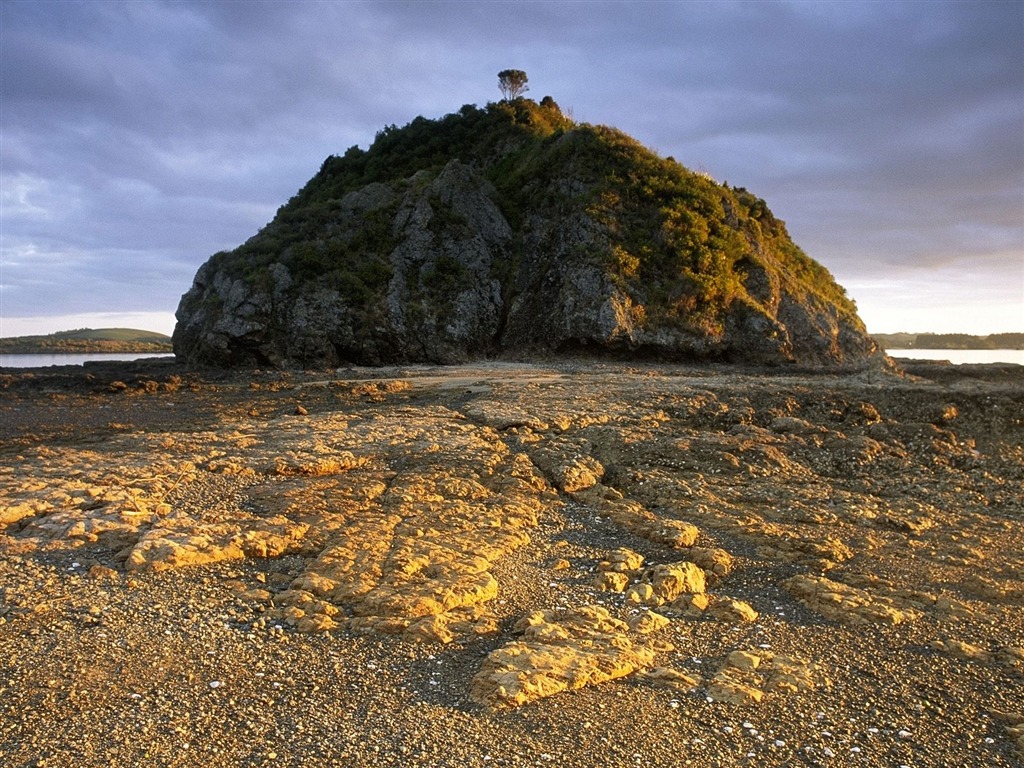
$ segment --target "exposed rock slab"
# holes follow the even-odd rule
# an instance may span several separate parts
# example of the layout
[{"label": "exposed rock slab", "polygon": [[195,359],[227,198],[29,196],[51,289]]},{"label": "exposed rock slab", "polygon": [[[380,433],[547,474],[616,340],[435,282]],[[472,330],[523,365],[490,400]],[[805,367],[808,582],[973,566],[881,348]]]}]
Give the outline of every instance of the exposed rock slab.
[{"label": "exposed rock slab", "polygon": [[474,679],[470,693],[472,701],[494,707],[513,707],[560,693],[621,678],[653,663],[656,654],[651,648],[632,641],[629,636],[630,625],[613,617],[601,606],[586,606],[572,611],[540,611],[525,617],[515,627],[521,638],[490,653]]},{"label": "exposed rock slab", "polygon": [[787,580],[781,585],[795,597],[806,605],[827,618],[839,622],[853,625],[874,623],[897,624],[918,619],[922,615],[921,611],[908,607],[902,607],[892,598],[873,594],[868,591],[836,582],[822,576],[800,575]]},{"label": "exposed rock slab", "polygon": [[821,685],[828,686],[829,680],[822,675],[820,666],[805,660],[761,650],[739,650],[731,652],[708,685],[707,694],[713,701],[745,706],[760,703],[766,695],[775,694],[787,695],[812,690]]}]

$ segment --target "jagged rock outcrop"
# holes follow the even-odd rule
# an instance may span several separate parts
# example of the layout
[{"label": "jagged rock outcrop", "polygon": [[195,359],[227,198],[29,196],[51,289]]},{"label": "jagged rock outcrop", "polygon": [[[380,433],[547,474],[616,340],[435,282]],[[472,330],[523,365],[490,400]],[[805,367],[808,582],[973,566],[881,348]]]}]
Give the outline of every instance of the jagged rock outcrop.
[{"label": "jagged rock outcrop", "polygon": [[571,123],[549,98],[538,104],[521,99],[480,109],[470,106],[435,122],[419,118],[404,129],[386,128],[367,152],[354,147],[342,157],[329,157],[319,172],[262,231],[234,251],[218,253],[201,267],[178,309],[174,342],[176,354],[188,362],[218,365],[335,366],[341,363],[456,362],[489,356],[577,352],[681,360],[707,359],[747,363],[861,366],[884,359],[841,289],[826,270],[801,252],[762,201],[742,189],[720,185],[646,149],[613,129]]}]

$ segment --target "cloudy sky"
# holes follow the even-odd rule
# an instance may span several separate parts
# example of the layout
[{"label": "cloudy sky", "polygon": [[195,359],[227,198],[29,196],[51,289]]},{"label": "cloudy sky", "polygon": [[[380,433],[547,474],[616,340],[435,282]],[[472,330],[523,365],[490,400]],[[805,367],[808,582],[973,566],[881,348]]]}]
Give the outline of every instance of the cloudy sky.
[{"label": "cloudy sky", "polygon": [[171,332],[175,307],[197,269],[212,253],[238,245],[258,230],[315,173],[326,156],[371,143],[379,128],[499,99],[496,73],[503,68],[524,69],[534,98],[550,95],[577,120],[618,126],[655,150],[764,198],[807,253],[828,267],[854,298],[870,331],[1024,332],[1024,1],[952,2],[609,2],[585,1],[341,2],[1,0],[0,20],[0,336],[119,324]]}]

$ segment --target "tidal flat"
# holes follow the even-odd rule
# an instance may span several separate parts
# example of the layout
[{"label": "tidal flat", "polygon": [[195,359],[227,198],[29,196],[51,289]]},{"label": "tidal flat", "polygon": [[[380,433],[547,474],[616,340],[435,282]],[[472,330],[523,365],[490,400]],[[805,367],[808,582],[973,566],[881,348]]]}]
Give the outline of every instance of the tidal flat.
[{"label": "tidal flat", "polygon": [[841,373],[578,361],[294,372],[185,370],[163,360],[0,373],[0,763],[12,766],[683,766],[1020,766],[1024,759],[1024,368],[1010,365],[964,366],[901,360],[901,370]]}]

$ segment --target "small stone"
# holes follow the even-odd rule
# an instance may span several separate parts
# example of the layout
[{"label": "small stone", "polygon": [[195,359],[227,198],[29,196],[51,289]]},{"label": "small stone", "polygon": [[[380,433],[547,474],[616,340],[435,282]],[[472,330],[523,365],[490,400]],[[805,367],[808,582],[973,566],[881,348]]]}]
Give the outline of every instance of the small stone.
[{"label": "small stone", "polygon": [[624,591],[628,585],[630,580],[628,574],[615,571],[602,571],[597,574],[592,582],[593,586],[602,591],[620,593]]},{"label": "small stone", "polygon": [[87,573],[89,578],[99,581],[105,581],[110,582],[117,581],[120,577],[118,572],[111,568],[97,564],[92,566]]},{"label": "small stone", "polygon": [[648,582],[631,587],[625,594],[625,599],[627,603],[644,604],[659,604],[654,602],[656,599],[653,587]]},{"label": "small stone", "polygon": [[692,675],[667,667],[657,667],[640,673],[640,676],[652,685],[663,688],[671,688],[686,692],[698,687],[702,681],[700,675]]},{"label": "small stone", "polygon": [[760,702],[764,696],[764,692],[759,689],[735,680],[716,677],[707,690],[708,697],[713,701],[732,704],[742,706],[746,706]]},{"label": "small stone", "polygon": [[683,595],[677,598],[666,607],[671,614],[691,617],[699,616],[711,605],[711,597],[706,593]]},{"label": "small stone", "polygon": [[644,557],[632,550],[625,548],[620,548],[615,550],[608,556],[607,560],[603,561],[599,564],[599,569],[603,571],[617,571],[622,572],[635,571],[642,567],[644,561]]},{"label": "small stone", "polygon": [[646,570],[641,577],[642,582],[650,584],[659,603],[675,600],[681,594],[704,593],[706,588],[706,577],[704,571],[694,563],[686,561],[681,562],[655,566]]},{"label": "small stone", "polygon": [[669,624],[670,620],[666,617],[653,611],[647,611],[628,621],[631,630],[640,634],[649,634],[663,628]]},{"label": "small stone", "polygon": [[756,620],[759,614],[747,602],[735,600],[728,599],[724,600],[715,600],[706,612],[718,619],[727,621],[752,622]]}]

